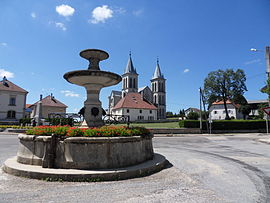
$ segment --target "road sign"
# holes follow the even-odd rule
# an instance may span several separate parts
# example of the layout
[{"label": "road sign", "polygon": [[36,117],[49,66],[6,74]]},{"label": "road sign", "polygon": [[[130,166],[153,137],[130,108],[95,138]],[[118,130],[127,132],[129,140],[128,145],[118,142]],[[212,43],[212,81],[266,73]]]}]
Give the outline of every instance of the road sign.
[{"label": "road sign", "polygon": [[261,109],[264,111],[267,115],[270,115],[270,107],[266,107]]}]

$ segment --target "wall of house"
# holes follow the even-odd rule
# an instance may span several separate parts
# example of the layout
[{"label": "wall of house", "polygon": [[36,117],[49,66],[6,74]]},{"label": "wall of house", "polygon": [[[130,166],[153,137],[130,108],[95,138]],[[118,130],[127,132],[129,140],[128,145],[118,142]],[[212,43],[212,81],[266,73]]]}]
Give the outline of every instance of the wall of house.
[{"label": "wall of house", "polygon": [[[0,91],[0,120],[8,119],[7,118],[7,112],[10,111],[15,111],[16,113],[16,120],[18,120],[24,117],[25,106],[26,98],[26,94],[24,93],[14,92],[4,91]],[[15,98],[15,105],[10,105],[10,98],[13,97]]]},{"label": "wall of house", "polygon": [[[224,105],[212,105],[209,110],[211,119],[214,120],[224,120],[226,116]],[[235,107],[235,106],[231,104],[227,104],[228,113],[230,117],[234,117],[236,119],[243,119],[243,117],[242,113],[238,112],[238,111]]]},{"label": "wall of house", "polygon": [[[42,117],[44,118],[48,118],[49,113],[66,113],[66,108],[62,107],[45,106],[44,106],[42,106]],[[36,114],[36,107],[35,105],[31,114],[31,118],[33,118]]]},{"label": "wall of house", "polygon": [[[145,120],[157,120],[157,110],[142,109],[120,108],[122,109],[113,110],[113,114],[116,115],[126,115],[130,116],[130,121]],[[151,110],[151,114],[150,112]]]}]

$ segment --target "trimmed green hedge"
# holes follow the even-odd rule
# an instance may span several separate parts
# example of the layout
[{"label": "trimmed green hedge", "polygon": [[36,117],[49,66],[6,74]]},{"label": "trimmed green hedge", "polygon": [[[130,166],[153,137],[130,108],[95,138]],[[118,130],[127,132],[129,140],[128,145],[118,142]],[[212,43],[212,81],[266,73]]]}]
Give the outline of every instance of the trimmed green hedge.
[{"label": "trimmed green hedge", "polygon": [[[262,129],[266,128],[266,124],[265,120],[214,120],[212,124],[212,130],[228,130],[226,129],[235,130],[251,130]],[[179,127],[182,128],[199,128],[200,126],[200,121],[196,120],[183,120],[179,121]],[[203,121],[203,130],[206,130],[206,121]]]}]

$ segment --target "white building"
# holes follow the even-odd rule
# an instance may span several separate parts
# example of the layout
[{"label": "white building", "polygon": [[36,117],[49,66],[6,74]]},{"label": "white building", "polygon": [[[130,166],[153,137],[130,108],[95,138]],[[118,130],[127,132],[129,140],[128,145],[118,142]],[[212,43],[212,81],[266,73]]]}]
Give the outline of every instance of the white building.
[{"label": "white building", "polygon": [[[213,120],[224,120],[226,116],[225,110],[224,103],[223,101],[217,101],[219,102],[214,102],[209,109],[209,117]],[[240,106],[241,105],[235,104],[229,100],[227,100],[226,103],[227,108],[228,112],[230,118],[241,119],[243,119],[243,114],[240,112],[238,110]]]},{"label": "white building", "polygon": [[[166,119],[166,85],[165,87],[166,80],[160,70],[159,61],[157,63],[155,71],[153,76],[151,80],[151,89],[147,86],[141,87],[143,88],[138,88],[138,74],[136,70],[133,65],[132,59],[130,54],[127,65],[122,76],[122,91],[113,91],[109,97],[109,106],[108,113],[114,115],[127,115],[123,112],[129,111],[129,115],[132,117],[132,121],[137,120],[151,120]],[[137,105],[132,105],[127,108],[120,105],[120,101],[129,101],[131,97],[135,97],[142,107]],[[131,93],[136,93],[126,99],[124,98]],[[156,111],[156,115],[154,115],[153,111]],[[145,103],[150,104],[145,106]],[[138,108],[140,113],[138,115]],[[137,95],[141,95],[140,97]]]},{"label": "white building", "polygon": [[129,121],[144,120],[156,120],[157,118],[157,107],[155,106],[151,103],[146,100],[144,100],[140,93],[129,93],[119,101],[112,109],[112,115],[122,115],[129,116]]},{"label": "white building", "polygon": [[19,119],[24,118],[25,112],[26,101],[26,97],[28,93],[27,91],[16,85],[10,81],[9,81],[5,76],[1,82],[0,80],[0,123],[7,123],[5,124],[12,123],[18,123]]}]

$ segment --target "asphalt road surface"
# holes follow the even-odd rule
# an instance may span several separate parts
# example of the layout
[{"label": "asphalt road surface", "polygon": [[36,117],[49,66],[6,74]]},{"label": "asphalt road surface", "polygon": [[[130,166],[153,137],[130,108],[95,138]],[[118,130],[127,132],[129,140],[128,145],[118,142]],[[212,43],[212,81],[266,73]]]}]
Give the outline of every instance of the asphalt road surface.
[{"label": "asphalt road surface", "polygon": [[[270,202],[270,145],[259,142],[257,139],[266,137],[259,134],[244,134],[238,135],[201,136],[203,135],[176,137],[155,137],[153,140],[155,152],[164,155],[170,162],[173,166],[147,177],[111,182],[82,183],[66,182],[49,182],[17,177],[6,174],[0,170],[0,202],[171,202],[235,202],[239,203],[260,202]],[[16,155],[18,144],[17,135],[10,135],[0,134],[0,166],[8,158]]]}]

